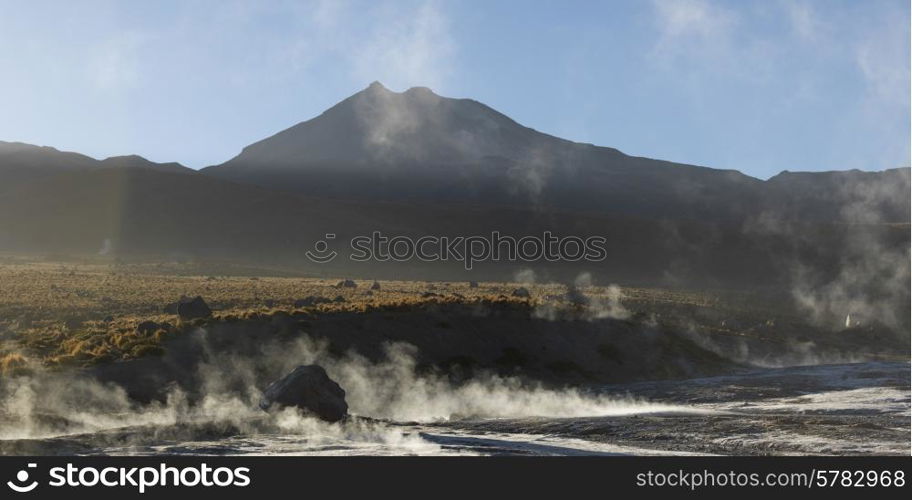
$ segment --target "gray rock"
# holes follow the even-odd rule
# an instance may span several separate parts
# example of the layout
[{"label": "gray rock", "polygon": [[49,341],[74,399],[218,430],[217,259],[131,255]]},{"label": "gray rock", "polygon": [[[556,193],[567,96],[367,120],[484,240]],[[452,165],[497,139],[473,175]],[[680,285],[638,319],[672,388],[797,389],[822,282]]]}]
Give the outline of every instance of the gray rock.
[{"label": "gray rock", "polygon": [[191,300],[179,302],[177,308],[177,313],[181,320],[191,320],[199,318],[206,318],[211,317],[212,312],[204,300],[199,295]]},{"label": "gray rock", "polygon": [[329,378],[324,369],[317,365],[303,365],[298,367],[286,376],[267,387],[259,404],[261,409],[266,410],[290,407],[295,407],[307,413],[312,414],[325,421],[334,422],[341,420],[347,416],[348,406],[345,400],[345,392],[336,382]]},{"label": "gray rock", "polygon": [[517,297],[526,298],[530,297],[530,292],[524,287],[519,287],[512,292],[512,296]]},{"label": "gray rock", "polygon": [[580,289],[573,285],[569,285],[567,292],[565,296],[566,300],[572,304],[579,305],[587,305],[591,302]]},{"label": "gray rock", "polygon": [[159,327],[157,323],[153,321],[148,320],[142,322],[137,326],[136,331],[141,334],[147,335],[155,332]]},{"label": "gray rock", "polygon": [[188,296],[182,295],[178,301],[171,303],[167,305],[163,308],[163,312],[167,314],[178,314],[178,307],[180,303],[192,300]]}]

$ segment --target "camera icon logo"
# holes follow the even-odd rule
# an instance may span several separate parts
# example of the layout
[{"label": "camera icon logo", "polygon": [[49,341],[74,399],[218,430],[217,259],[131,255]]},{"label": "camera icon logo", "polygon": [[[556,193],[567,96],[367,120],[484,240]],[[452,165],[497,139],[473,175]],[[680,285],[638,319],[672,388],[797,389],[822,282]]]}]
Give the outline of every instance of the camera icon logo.
[{"label": "camera icon logo", "polygon": [[332,261],[339,253],[329,249],[329,245],[327,240],[332,240],[336,238],[335,233],[326,233],[323,240],[317,241],[314,246],[314,251],[309,250],[304,254],[312,261],[321,264]]},{"label": "camera icon logo", "polygon": [[9,488],[16,492],[21,493],[29,492],[33,490],[38,486],[38,482],[36,481],[26,484],[29,479],[29,473],[27,469],[34,468],[38,467],[36,463],[28,463],[27,468],[19,471],[16,475],[15,481],[8,481],[7,484]]}]

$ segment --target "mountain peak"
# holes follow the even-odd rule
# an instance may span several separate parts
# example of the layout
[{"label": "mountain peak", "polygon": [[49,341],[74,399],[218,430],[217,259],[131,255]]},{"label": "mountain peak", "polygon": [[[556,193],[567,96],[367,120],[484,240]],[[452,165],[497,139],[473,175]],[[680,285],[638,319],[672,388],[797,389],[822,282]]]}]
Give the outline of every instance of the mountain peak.
[{"label": "mountain peak", "polygon": [[227,164],[279,168],[296,169],[311,165],[431,165],[476,163],[485,158],[499,158],[505,161],[549,161],[539,152],[546,149],[555,153],[570,143],[525,128],[499,113],[475,101],[444,97],[425,86],[416,86],[402,92],[391,91],[378,81],[374,81],[365,89],[347,98],[313,119],[295,125],[270,137],[248,146]]},{"label": "mountain peak", "polygon": [[403,93],[413,95],[427,95],[438,96],[430,88],[421,86],[415,86],[417,87],[412,87],[407,90]]},{"label": "mountain peak", "polygon": [[418,86],[412,87],[403,92],[396,92],[391,90],[378,81],[374,81],[362,92],[368,94],[393,95],[398,95],[412,97],[441,97],[431,89],[424,86]]},{"label": "mountain peak", "polygon": [[381,82],[377,81],[373,81],[365,90],[369,92],[390,92],[390,90],[384,86]]}]

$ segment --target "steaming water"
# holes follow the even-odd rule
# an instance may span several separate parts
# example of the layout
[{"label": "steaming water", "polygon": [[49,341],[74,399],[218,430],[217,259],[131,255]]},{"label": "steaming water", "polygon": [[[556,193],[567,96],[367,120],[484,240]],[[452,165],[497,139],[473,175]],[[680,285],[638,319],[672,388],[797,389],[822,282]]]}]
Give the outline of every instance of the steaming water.
[{"label": "steaming water", "polygon": [[[268,415],[242,399],[211,396],[191,406],[177,394],[165,403],[133,408],[124,395],[108,388],[79,386],[84,391],[76,397],[85,402],[97,397],[97,403],[84,406],[93,410],[75,408],[69,400],[49,405],[38,396],[33,381],[24,380],[7,400],[2,435],[8,452],[25,452],[93,454],[201,454],[310,455],[417,455],[522,454],[568,455],[579,454],[656,453],[648,450],[570,438],[524,433],[469,432],[460,428],[463,423],[481,424],[512,419],[542,421],[590,417],[611,418],[652,414],[704,414],[711,410],[642,401],[627,397],[584,394],[575,390],[560,391],[523,387],[510,380],[491,378],[453,387],[437,379],[414,379],[413,391],[376,406],[378,392],[371,392],[368,398],[350,391],[353,417],[340,423],[326,423],[291,409]],[[382,420],[366,416],[365,409],[386,417]],[[59,430],[60,420],[65,420],[66,431]],[[460,416],[458,410],[473,416]],[[104,404],[106,411],[98,411]]]},{"label": "steaming water", "polygon": [[909,365],[905,363],[867,363],[765,370],[725,377],[604,387],[599,392],[560,391],[523,387],[508,379],[487,378],[456,387],[437,379],[416,377],[407,358],[392,357],[387,364],[352,363],[330,364],[326,369],[347,389],[353,417],[343,423],[327,424],[288,409],[270,416],[258,411],[248,398],[221,395],[218,391],[193,406],[177,392],[165,403],[138,407],[130,404],[122,393],[105,386],[87,384],[50,390],[54,382],[23,379],[6,394],[0,414],[0,452],[9,454],[304,455],[573,455],[731,453],[751,452],[860,454],[873,453],[909,453]]}]

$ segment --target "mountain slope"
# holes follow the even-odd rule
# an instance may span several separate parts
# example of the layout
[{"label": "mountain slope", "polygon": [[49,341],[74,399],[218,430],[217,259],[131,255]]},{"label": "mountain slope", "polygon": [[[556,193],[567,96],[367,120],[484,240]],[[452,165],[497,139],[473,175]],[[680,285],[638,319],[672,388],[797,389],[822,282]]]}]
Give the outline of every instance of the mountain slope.
[{"label": "mountain slope", "polygon": [[204,174],[308,194],[355,199],[454,201],[637,215],[728,218],[726,214],[747,212],[758,201],[755,190],[762,182],[739,173],[627,156],[616,150],[568,141],[535,131],[474,100],[442,98],[425,88],[413,88],[398,94],[375,83],[318,116],[247,147],[238,156],[221,165],[203,169]]},{"label": "mountain slope", "polygon": [[845,208],[883,193],[869,219],[900,222],[909,221],[909,168],[880,173],[785,173],[765,182],[732,170],[721,170],[629,156],[615,149],[572,142],[535,131],[476,101],[441,97],[420,86],[397,94],[376,82],[321,114],[244,148],[239,155],[225,163],[203,169],[206,175],[309,195],[357,200],[384,200],[432,203],[461,202],[547,211],[552,210],[671,219],[694,219],[706,221],[744,221],[760,215],[781,219],[845,223]]},{"label": "mountain slope", "polygon": [[[511,279],[519,269],[534,267],[543,278],[570,280],[585,271],[626,283],[714,284],[776,281],[775,260],[757,240],[775,242],[779,236],[745,236],[738,225],[664,221],[630,216],[599,216],[480,206],[353,201],[313,198],[197,175],[143,169],[101,168],[42,178],[0,195],[0,251],[81,255],[101,254],[132,259],[190,258],[206,261],[225,260],[320,274],[419,279],[466,279],[462,261],[424,262],[419,260],[354,262],[347,258],[349,239],[379,231],[388,236],[458,236],[496,232],[517,237],[552,231],[555,235],[604,236],[609,242],[604,262],[499,261],[477,263],[471,274],[475,279]],[[332,248],[343,254],[330,264],[314,264],[304,254],[328,233],[337,234]],[[839,247],[829,236],[828,248]],[[818,257],[818,264],[832,260]]]}]

